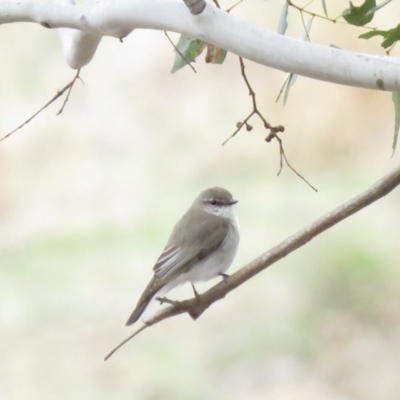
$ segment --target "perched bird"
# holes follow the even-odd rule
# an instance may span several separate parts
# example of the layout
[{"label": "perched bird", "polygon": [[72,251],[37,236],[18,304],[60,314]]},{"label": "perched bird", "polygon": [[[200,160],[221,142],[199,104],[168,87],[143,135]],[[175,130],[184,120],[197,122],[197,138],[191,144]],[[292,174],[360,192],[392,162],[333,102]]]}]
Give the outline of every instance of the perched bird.
[{"label": "perched bird", "polygon": [[188,210],[174,227],[170,236],[168,242],[153,268],[154,274],[125,325],[131,325],[138,320],[152,299],[156,296],[162,296],[175,287],[183,283],[190,282],[196,294],[193,284],[198,281],[205,281],[220,275],[224,278],[228,277],[225,273],[230,266],[235,256],[239,241],[239,224],[233,207],[236,202],[228,190],[218,187],[213,187],[200,193]]}]

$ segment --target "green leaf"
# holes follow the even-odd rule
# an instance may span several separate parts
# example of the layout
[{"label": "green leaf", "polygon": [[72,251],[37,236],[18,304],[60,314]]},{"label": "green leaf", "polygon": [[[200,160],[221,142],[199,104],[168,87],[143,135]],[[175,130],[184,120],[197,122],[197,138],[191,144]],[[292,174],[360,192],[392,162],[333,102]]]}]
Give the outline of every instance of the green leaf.
[{"label": "green leaf", "polygon": [[[284,93],[283,106],[285,106],[288,99],[289,93],[291,88],[295,83],[297,79],[297,74],[289,73],[285,79],[277,97],[276,102],[278,102],[283,92]],[[301,40],[306,41],[310,40],[309,39],[309,34],[311,27],[312,22],[314,17],[310,17],[312,18],[309,18],[304,27],[304,29],[302,35]]]},{"label": "green leaf", "polygon": [[400,40],[400,23],[397,27],[392,29],[388,31],[388,34],[385,39],[382,43],[382,47],[387,48],[392,46],[395,42]]},{"label": "green leaf", "polygon": [[382,30],[373,30],[365,33],[359,36],[359,38],[368,39],[369,39],[375,36],[382,36],[384,39],[381,44],[382,47],[386,49],[386,48],[390,47],[396,42],[400,40],[400,23],[397,27],[386,31]]},{"label": "green leaf", "polygon": [[386,38],[388,31],[378,30],[376,29],[359,35],[359,38],[368,39],[369,39],[376,36],[380,35]]},{"label": "green leaf", "polygon": [[369,12],[374,13],[382,8],[391,2],[393,0],[387,0],[383,1],[378,5],[371,10],[371,11]]},{"label": "green leaf", "polygon": [[187,65],[188,63],[192,62],[201,54],[205,47],[204,41],[197,39],[192,39],[186,36],[182,35],[181,36],[176,46],[176,54],[173,67],[172,68],[171,73],[175,72]]},{"label": "green leaf", "polygon": [[325,16],[328,17],[328,14],[326,5],[325,0],[322,0],[322,5]]},{"label": "green leaf", "polygon": [[290,74],[289,78],[287,82],[286,88],[283,101],[283,106],[285,106],[288,99],[290,89],[295,83],[297,79],[298,74]]},{"label": "green leaf", "polygon": [[350,7],[343,11],[342,15],[345,20],[350,24],[358,26],[363,26],[370,22],[373,19],[374,15],[373,9],[376,7],[376,0],[367,0],[360,6],[354,6],[351,1],[349,3]]},{"label": "green leaf", "polygon": [[277,32],[278,34],[285,35],[288,25],[287,20],[288,12],[288,8],[289,6],[287,2],[285,2],[282,8],[279,20]]},{"label": "green leaf", "polygon": [[400,124],[400,92],[392,92],[392,98],[395,108],[395,125],[393,143],[392,145],[393,153],[394,154],[397,144],[399,130]]}]

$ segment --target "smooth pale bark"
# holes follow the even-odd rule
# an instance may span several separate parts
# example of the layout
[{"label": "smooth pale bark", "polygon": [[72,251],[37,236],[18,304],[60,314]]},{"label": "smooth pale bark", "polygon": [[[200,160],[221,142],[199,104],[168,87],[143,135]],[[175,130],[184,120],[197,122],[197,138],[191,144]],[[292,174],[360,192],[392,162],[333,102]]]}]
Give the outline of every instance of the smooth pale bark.
[{"label": "smooth pale bark", "polygon": [[149,29],[173,31],[214,44],[245,58],[270,67],[320,80],[351,86],[382,90],[396,91],[400,90],[400,59],[393,57],[379,57],[372,55],[360,54],[289,38],[252,25],[230,13],[225,12],[208,3],[204,10],[198,15],[192,15],[182,0],[108,0],[91,4],[76,5],[70,0],[61,0],[51,3],[38,0],[32,1],[9,0],[0,2],[0,23],[31,22],[38,23],[47,28],[71,28],[75,30],[68,33],[63,29],[60,36],[68,64],[73,68],[80,68],[88,63],[94,55],[102,36],[124,37],[135,29]]}]

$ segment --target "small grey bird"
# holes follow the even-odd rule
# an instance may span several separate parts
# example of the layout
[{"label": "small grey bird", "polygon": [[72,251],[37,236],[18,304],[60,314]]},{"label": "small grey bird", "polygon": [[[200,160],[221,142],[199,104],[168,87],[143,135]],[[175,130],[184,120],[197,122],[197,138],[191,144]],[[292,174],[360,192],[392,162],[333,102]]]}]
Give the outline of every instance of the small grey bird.
[{"label": "small grey bird", "polygon": [[200,193],[189,209],[178,222],[173,229],[168,242],[153,268],[154,275],[139,300],[126,325],[131,325],[137,321],[155,295],[161,296],[180,284],[188,282],[192,283],[209,280],[219,275],[226,277],[225,273],[230,266],[236,254],[239,241],[239,225],[233,206],[236,202],[228,190],[218,187],[213,187]]}]

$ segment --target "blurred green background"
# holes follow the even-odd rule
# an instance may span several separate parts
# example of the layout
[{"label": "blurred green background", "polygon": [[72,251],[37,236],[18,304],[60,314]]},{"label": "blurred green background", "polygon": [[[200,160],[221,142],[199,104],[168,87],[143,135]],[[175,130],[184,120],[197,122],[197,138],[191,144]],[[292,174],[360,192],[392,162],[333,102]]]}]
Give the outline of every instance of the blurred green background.
[{"label": "blurred green background", "polygon": [[[399,152],[390,159],[394,120],[390,94],[344,87],[299,77],[285,108],[274,102],[285,77],[284,73],[246,62],[248,78],[258,94],[258,105],[270,123],[287,127],[282,137],[290,163],[320,190],[317,195],[286,167],[278,178],[279,154],[277,143],[264,143],[266,132],[258,120],[252,121],[253,132],[241,132],[224,147],[220,146],[252,108],[236,56],[229,54],[223,66],[205,65],[202,59],[196,63],[197,75],[187,68],[172,76],[169,72],[175,55],[163,32],[135,31],[121,43],[114,39],[104,38],[93,61],[81,73],[84,84],[78,82],[62,115],[54,117],[62,103],[54,104],[22,130],[0,144],[0,400],[81,399],[188,400],[207,399],[400,399],[400,295],[399,190],[340,224],[231,293],[194,322],[186,315],[171,319],[143,332],[105,363],[102,358],[133,330],[123,326],[151,275],[151,269],[176,221],[200,191],[215,184],[228,188],[239,201],[237,209],[241,225],[241,244],[232,272],[327,211],[365,189],[399,162]],[[0,28],[0,131],[2,136],[25,120],[72,78],[74,72],[65,65],[56,33],[31,24],[11,24]],[[378,38],[371,41],[356,40],[359,30],[314,20],[311,40],[358,51],[382,54]],[[235,8],[236,15],[275,31],[282,2],[259,0]],[[392,4],[373,21],[381,28],[396,26],[400,8],[398,3]],[[288,35],[300,38],[302,27],[298,14],[290,14]],[[179,299],[192,294],[185,286],[170,294]],[[335,2],[334,16],[348,5],[344,2]],[[199,285],[200,292],[216,282]]]}]

